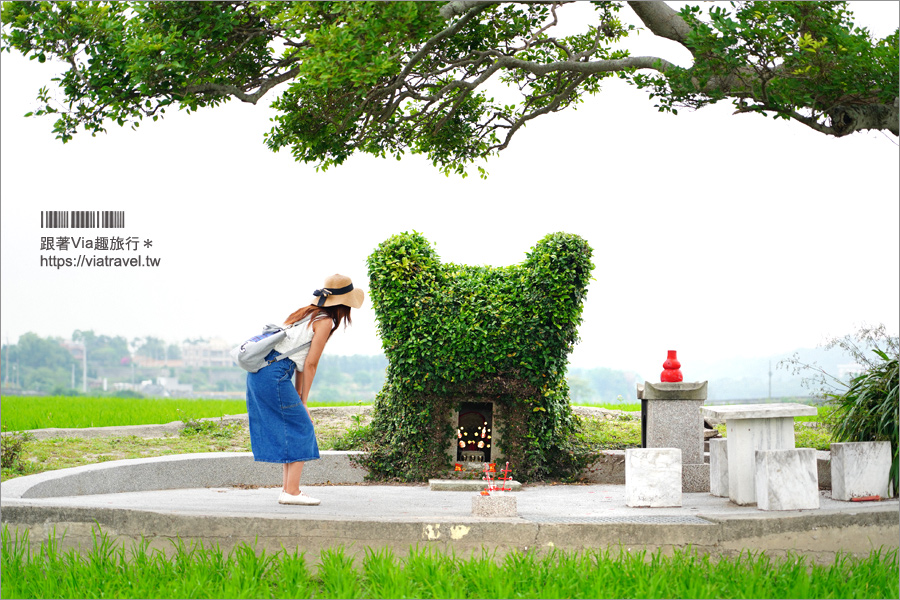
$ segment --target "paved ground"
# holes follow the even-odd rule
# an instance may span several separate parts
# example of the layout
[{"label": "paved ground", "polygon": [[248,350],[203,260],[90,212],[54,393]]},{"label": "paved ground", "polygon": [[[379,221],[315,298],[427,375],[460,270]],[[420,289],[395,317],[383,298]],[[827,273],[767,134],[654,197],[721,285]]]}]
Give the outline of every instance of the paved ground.
[{"label": "paved ground", "polygon": [[[315,561],[322,551],[341,545],[359,556],[369,548],[389,547],[400,556],[419,544],[457,553],[557,548],[575,550],[597,548],[694,549],[719,555],[731,555],[748,550],[764,550],[774,555],[795,551],[827,563],[839,552],[865,554],[878,547],[895,548],[900,544],[900,503],[896,500],[863,503],[834,501],[828,490],[819,492],[819,510],[767,512],[704,493],[683,493],[680,508],[633,508],[626,506],[624,484],[529,486],[510,494],[517,502],[517,517],[477,517],[472,514],[473,492],[431,491],[427,485],[352,485],[365,474],[352,464],[350,452],[326,452],[304,470],[304,491],[322,500],[321,506],[307,507],[277,505],[280,480],[280,466],[254,463],[249,453],[211,453],[124,460],[53,471],[7,481],[0,485],[0,520],[11,527],[28,531],[34,544],[47,539],[50,532],[66,533],[60,547],[91,547],[96,526],[121,541],[147,539],[153,548],[171,549],[174,538],[200,540],[227,548],[244,542],[269,551],[299,548]],[[341,481],[344,485],[312,484]]]},{"label": "paved ground", "polygon": [[[482,519],[472,516],[472,492],[434,492],[425,485],[312,485],[303,487],[306,493],[322,500],[322,505],[311,507],[277,505],[278,488],[243,489],[232,487],[167,490],[30,499],[2,498],[3,507],[20,506],[44,506],[80,508],[115,508],[133,511],[190,515],[247,516],[295,519],[381,521]],[[735,517],[776,518],[783,516],[827,512],[856,513],[890,508],[897,512],[898,500],[862,503],[833,501],[828,491],[820,491],[820,510],[764,512],[753,506],[738,506],[728,500],[705,493],[683,493],[683,506],[670,508],[633,508],[625,505],[625,487],[620,485],[559,485],[555,486],[524,486],[520,492],[511,493],[517,500],[519,519],[532,522],[581,523],[617,522],[658,523],[699,522],[698,519]]]},{"label": "paved ground", "polygon": [[268,552],[298,548],[315,564],[323,551],[339,546],[359,559],[370,549],[389,548],[399,557],[421,546],[462,556],[486,550],[503,554],[509,551],[611,549],[615,551],[639,549],[669,551],[686,548],[730,557],[747,550],[764,551],[773,556],[799,552],[820,563],[830,563],[839,551],[863,555],[879,547],[897,548],[900,535],[897,500],[857,503],[833,501],[827,491],[820,492],[821,507],[817,510],[765,512],[704,493],[683,493],[683,506],[671,508],[631,508],[624,505],[624,485],[527,486],[515,494],[518,517],[476,517],[472,515],[473,492],[433,492],[425,485],[308,485],[304,491],[323,500],[320,506],[309,507],[277,505],[278,488],[213,487],[34,498],[2,497],[2,522],[29,533],[33,544],[45,540],[53,532],[65,534],[59,547],[91,548],[96,526],[123,543],[146,539],[151,547],[171,552],[175,538],[213,543],[227,550],[242,542]]}]

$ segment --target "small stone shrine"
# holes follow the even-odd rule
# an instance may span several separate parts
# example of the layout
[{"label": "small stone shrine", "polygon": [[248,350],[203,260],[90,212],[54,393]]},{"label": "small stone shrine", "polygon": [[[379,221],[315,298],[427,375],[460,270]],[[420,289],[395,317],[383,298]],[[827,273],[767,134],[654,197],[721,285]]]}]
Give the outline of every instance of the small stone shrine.
[{"label": "small stone shrine", "polygon": [[642,423],[643,445],[647,448],[676,448],[681,450],[682,470],[682,492],[710,492],[709,464],[705,462],[704,447],[704,429],[700,409],[707,397],[708,382],[670,382],[652,383],[646,382],[637,386],[637,395],[642,404]]}]

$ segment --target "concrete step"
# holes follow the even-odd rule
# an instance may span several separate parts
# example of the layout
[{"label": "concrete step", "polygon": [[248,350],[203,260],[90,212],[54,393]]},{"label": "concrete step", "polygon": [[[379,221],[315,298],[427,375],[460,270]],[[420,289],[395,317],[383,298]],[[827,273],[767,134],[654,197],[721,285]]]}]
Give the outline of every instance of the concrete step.
[{"label": "concrete step", "polygon": [[[483,480],[464,480],[442,479],[429,479],[430,491],[447,491],[470,492],[479,492],[487,487],[488,482]],[[521,483],[517,481],[511,480],[504,483],[505,487],[510,488],[512,492],[520,491],[521,487]],[[504,482],[495,482],[495,485],[499,487]]]}]

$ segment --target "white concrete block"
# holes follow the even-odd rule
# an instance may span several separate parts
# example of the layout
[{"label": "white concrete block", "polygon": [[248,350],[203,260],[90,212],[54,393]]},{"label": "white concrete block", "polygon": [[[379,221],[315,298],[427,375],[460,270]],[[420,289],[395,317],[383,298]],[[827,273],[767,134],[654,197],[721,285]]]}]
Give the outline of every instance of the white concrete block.
[{"label": "white concrete block", "polygon": [[710,472],[710,493],[715,496],[722,497],[728,497],[728,465],[727,442],[726,438],[715,438],[709,440]]},{"label": "white concrete block", "polygon": [[626,505],[632,507],[682,507],[682,463],[681,450],[676,448],[643,448],[625,450]]},{"label": "white concrete block", "polygon": [[769,511],[811,509],[819,509],[818,478],[816,451],[811,448],[798,448],[800,449],[761,450],[755,452],[756,471],[755,476],[757,505],[759,509]]},{"label": "white concrete block", "polygon": [[889,496],[888,490],[891,461],[890,441],[880,442],[852,442],[831,444],[831,479],[833,499],[848,501],[855,497],[879,496],[885,498]]},{"label": "white concrete block", "polygon": [[473,516],[488,517],[517,517],[517,501],[515,497],[510,495],[502,495],[492,494],[488,496],[483,496],[479,494],[472,497],[472,512]]},{"label": "white concrete block", "polygon": [[777,417],[775,418],[749,418],[726,421],[728,468],[728,490],[731,501],[740,505],[751,505],[757,503],[755,480],[756,465],[755,452],[759,450],[782,449],[791,449],[795,448],[793,417]]}]

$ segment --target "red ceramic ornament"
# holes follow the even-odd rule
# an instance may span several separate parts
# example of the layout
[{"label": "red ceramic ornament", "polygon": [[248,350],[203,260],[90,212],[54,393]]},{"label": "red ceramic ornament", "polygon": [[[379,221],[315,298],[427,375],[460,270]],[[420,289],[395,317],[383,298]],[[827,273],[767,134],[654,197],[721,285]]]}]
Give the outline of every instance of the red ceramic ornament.
[{"label": "red ceramic ornament", "polygon": [[680,370],[681,364],[677,358],[677,351],[669,349],[667,358],[663,365],[664,370],[661,374],[661,382],[683,382],[683,377],[682,373]]}]

